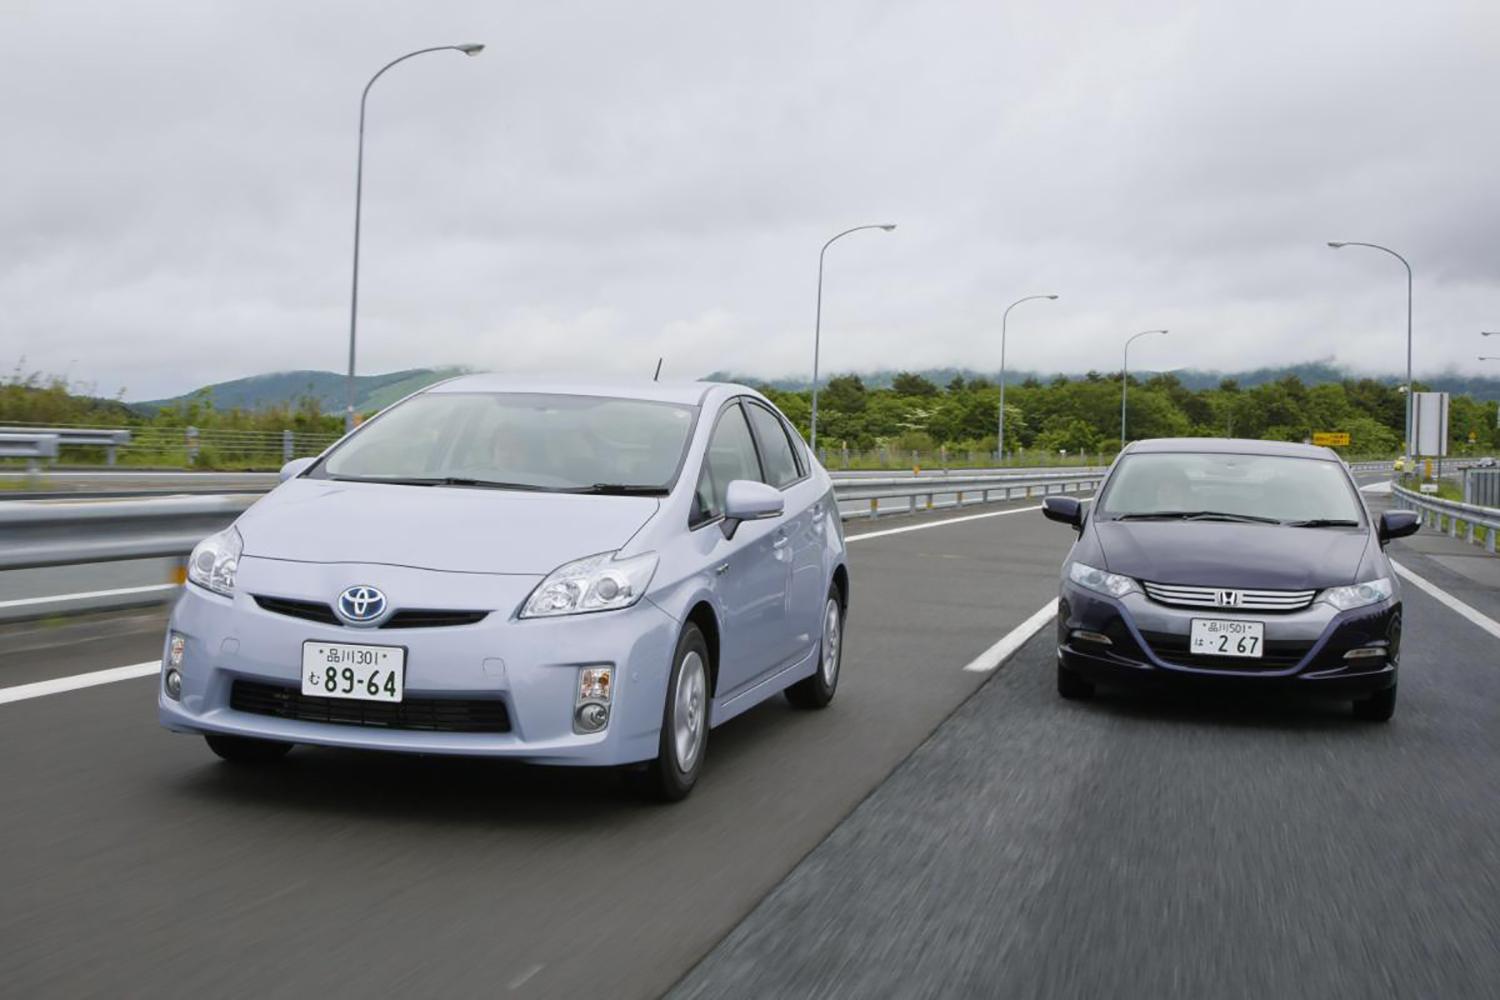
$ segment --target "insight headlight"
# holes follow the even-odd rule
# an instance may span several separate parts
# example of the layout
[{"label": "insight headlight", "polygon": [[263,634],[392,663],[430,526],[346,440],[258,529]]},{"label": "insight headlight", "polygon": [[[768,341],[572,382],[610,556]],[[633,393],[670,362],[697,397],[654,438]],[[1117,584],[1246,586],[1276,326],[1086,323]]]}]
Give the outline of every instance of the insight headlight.
[{"label": "insight headlight", "polygon": [[1383,602],[1391,597],[1394,591],[1393,581],[1389,578],[1380,578],[1362,583],[1327,589],[1323,593],[1320,598],[1338,609],[1345,611]]},{"label": "insight headlight", "polygon": [[1068,575],[1073,582],[1087,589],[1113,597],[1120,598],[1139,590],[1138,586],[1132,578],[1116,574],[1075,561],[1069,564]]},{"label": "insight headlight", "polygon": [[193,550],[188,561],[188,579],[193,583],[224,596],[233,596],[237,564],[242,553],[243,543],[239,532],[232,526],[203,540]]},{"label": "insight headlight", "polygon": [[566,564],[551,572],[533,591],[523,606],[519,618],[532,618],[556,616],[627,608],[640,600],[654,573],[659,559],[653,552],[618,560],[614,552],[592,555]]}]

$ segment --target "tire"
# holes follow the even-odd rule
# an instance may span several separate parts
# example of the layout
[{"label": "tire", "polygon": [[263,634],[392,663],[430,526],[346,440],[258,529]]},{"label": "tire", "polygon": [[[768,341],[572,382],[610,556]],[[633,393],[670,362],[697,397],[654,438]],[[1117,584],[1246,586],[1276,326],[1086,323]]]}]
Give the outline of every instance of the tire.
[{"label": "tire", "polygon": [[844,645],[844,611],[838,588],[832,585],[825,600],[822,618],[822,635],[819,646],[818,667],[812,675],[788,687],[785,692],[788,701],[797,708],[812,710],[826,708],[836,694]]},{"label": "tire", "polygon": [[219,734],[205,734],[204,738],[210,749],[218,756],[228,762],[236,764],[267,764],[280,759],[292,749],[292,744],[288,743]]},{"label": "tire", "polygon": [[1095,686],[1059,661],[1057,665],[1057,687],[1059,695],[1064,699],[1073,700],[1084,700],[1092,697],[1095,693]]},{"label": "tire", "polygon": [[1393,686],[1366,698],[1354,701],[1352,706],[1354,717],[1359,720],[1375,722],[1385,722],[1390,720],[1394,714],[1397,698],[1397,686]]},{"label": "tire", "polygon": [[667,685],[657,757],[635,774],[640,792],[653,800],[671,802],[685,799],[695,786],[706,756],[710,712],[709,671],[710,656],[707,643],[698,627],[690,623],[684,629],[677,644]]}]

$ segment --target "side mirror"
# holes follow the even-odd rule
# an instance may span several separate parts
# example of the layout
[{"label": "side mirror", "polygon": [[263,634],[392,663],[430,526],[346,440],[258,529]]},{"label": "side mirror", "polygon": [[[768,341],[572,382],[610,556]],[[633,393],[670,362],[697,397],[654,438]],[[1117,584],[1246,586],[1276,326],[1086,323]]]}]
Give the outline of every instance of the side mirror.
[{"label": "side mirror", "polygon": [[279,473],[279,482],[285,482],[300,475],[316,462],[316,457],[306,457],[291,460],[282,466]]},{"label": "side mirror", "polygon": [[1380,516],[1378,528],[1378,538],[1382,545],[1391,540],[1416,534],[1420,527],[1420,517],[1416,512],[1405,510],[1389,510]]},{"label": "side mirror", "polygon": [[1076,529],[1081,529],[1083,521],[1082,504],[1077,498],[1065,496],[1049,496],[1044,498],[1042,504],[1044,516],[1051,520],[1067,524]]},{"label": "side mirror", "polygon": [[741,522],[777,518],[784,512],[785,501],[780,491],[762,482],[746,480],[734,480],[729,483],[726,491],[725,512],[721,528],[726,538],[732,538]]}]

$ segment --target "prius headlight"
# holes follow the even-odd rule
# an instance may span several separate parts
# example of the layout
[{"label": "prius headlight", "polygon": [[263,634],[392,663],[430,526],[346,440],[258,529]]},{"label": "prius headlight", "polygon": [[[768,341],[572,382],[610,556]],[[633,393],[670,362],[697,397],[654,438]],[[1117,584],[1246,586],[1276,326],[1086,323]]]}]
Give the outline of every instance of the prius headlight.
[{"label": "prius headlight", "polygon": [[1135,580],[1075,561],[1069,564],[1068,575],[1073,582],[1084,588],[1116,598],[1120,598],[1139,590]]},{"label": "prius headlight", "polygon": [[193,550],[188,561],[188,579],[193,583],[224,596],[232,596],[234,590],[237,565],[242,553],[243,544],[241,535],[233,526],[203,540]]},{"label": "prius headlight", "polygon": [[657,567],[658,559],[654,552],[621,559],[611,552],[591,556],[565,564],[552,572],[538,585],[525,602],[520,613],[520,618],[536,618],[620,609],[634,605],[644,593]]},{"label": "prius headlight", "polygon": [[1327,589],[1321,594],[1321,599],[1338,609],[1344,611],[1380,603],[1390,598],[1394,591],[1393,581],[1389,578],[1379,578],[1367,582]]}]

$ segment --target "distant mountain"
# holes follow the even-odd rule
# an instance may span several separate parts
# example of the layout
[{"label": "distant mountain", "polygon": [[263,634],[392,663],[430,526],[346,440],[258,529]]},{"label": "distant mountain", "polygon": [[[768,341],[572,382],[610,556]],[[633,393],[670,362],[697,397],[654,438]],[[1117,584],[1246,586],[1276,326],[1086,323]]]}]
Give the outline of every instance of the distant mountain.
[{"label": "distant mountain", "polygon": [[[237,409],[254,410],[277,404],[295,404],[307,395],[317,398],[326,413],[342,412],[346,404],[346,377],[342,374],[326,371],[302,370],[252,376],[207,386],[178,397],[131,403],[138,410],[157,410],[188,400],[206,392],[217,410]],[[355,376],[356,408],[362,411],[378,409],[428,385],[465,372],[462,368],[447,367],[434,369],[413,369],[377,375]]]},{"label": "distant mountain", "polygon": [[[1227,372],[1184,369],[1173,373],[1185,387],[1194,390],[1217,387],[1223,379],[1233,379],[1243,388],[1250,388],[1291,375],[1310,385],[1353,379],[1371,378],[1386,384],[1397,384],[1402,380],[1396,375],[1367,375],[1351,372],[1327,362],[1310,362],[1290,366],[1262,368],[1244,372]],[[1478,400],[1500,400],[1500,378],[1449,374],[1416,379],[1419,389],[1469,395]],[[780,391],[802,391],[809,387],[809,379],[794,377],[768,379],[722,371],[705,376],[707,381],[726,381],[752,385],[767,385]],[[913,372],[940,386],[946,386],[958,375],[967,381],[977,378],[998,382],[999,372],[948,367]],[[855,373],[869,388],[888,388],[899,371],[890,369],[873,371],[832,373],[825,378]],[[1008,384],[1016,384],[1030,377],[1046,382],[1058,377],[1079,378],[1081,373],[1050,373],[1012,370],[1007,375]],[[1131,374],[1145,378],[1153,372],[1143,368]],[[1119,376],[1117,369],[1103,373]]]}]

